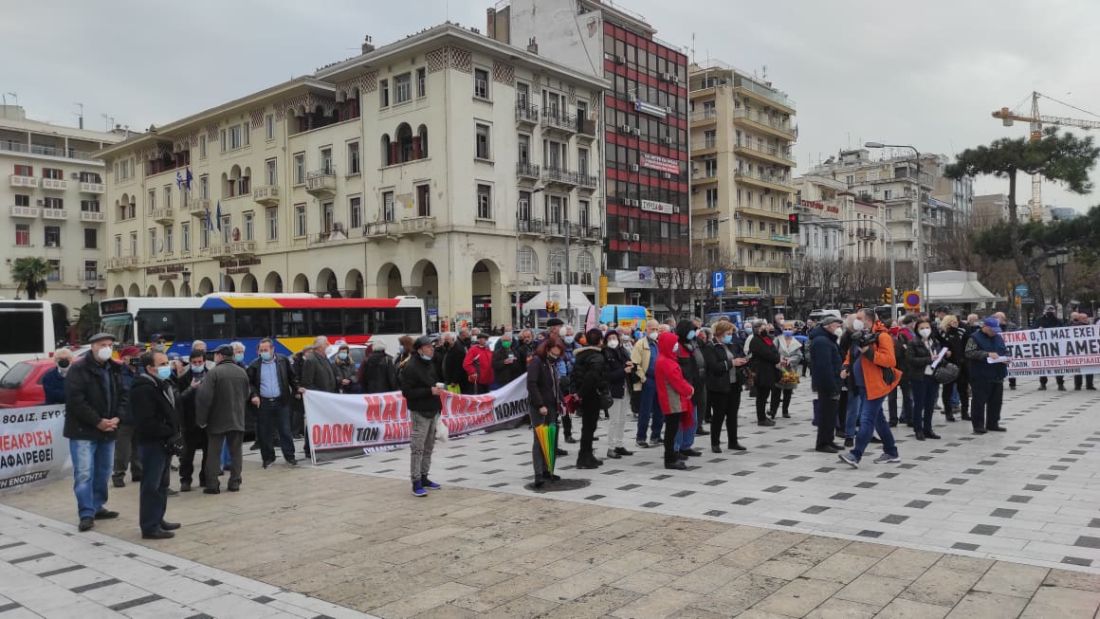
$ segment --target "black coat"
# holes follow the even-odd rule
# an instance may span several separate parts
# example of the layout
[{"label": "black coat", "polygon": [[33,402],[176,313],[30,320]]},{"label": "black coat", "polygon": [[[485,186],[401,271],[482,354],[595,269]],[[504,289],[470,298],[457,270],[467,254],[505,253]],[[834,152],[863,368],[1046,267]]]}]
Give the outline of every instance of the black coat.
[{"label": "black coat", "polygon": [[454,343],[443,361],[443,380],[450,384],[457,384],[468,387],[468,377],[463,366],[468,349],[467,343],[457,337]]},{"label": "black coat", "polygon": [[[932,363],[934,351],[927,346],[922,339],[918,337],[906,343],[904,355],[905,365],[901,369],[904,374],[909,376],[911,380],[920,380],[924,378],[925,374],[925,369]],[[935,346],[935,340],[930,338],[929,343]]]},{"label": "black coat", "polygon": [[969,336],[966,330],[959,327],[954,327],[941,334],[941,342],[943,346],[947,347],[950,352],[950,357],[945,360],[955,364],[959,367],[961,372],[966,371],[965,354],[966,341]]},{"label": "black coat", "polygon": [[130,403],[135,434],[139,442],[159,442],[171,440],[179,436],[180,426],[177,408],[179,398],[172,381],[156,379],[147,375],[140,375],[134,380],[130,395]]},{"label": "black coat", "polygon": [[593,401],[598,400],[600,391],[608,390],[608,381],[607,364],[601,349],[594,347],[582,347],[575,350],[575,359],[573,384],[582,401]]},{"label": "black coat", "polygon": [[[555,363],[536,355],[532,357],[527,367],[527,388],[529,408],[529,415],[532,421],[532,425],[554,422],[560,410],[562,399],[562,395]],[[542,405],[548,409],[548,414],[544,417],[537,411]]]},{"label": "black coat", "polygon": [[[205,431],[198,427],[196,420],[196,403],[197,385],[193,387],[191,383],[195,380],[196,374],[189,368],[185,373],[176,378],[176,385],[179,396],[177,400],[177,408],[180,413],[181,430],[187,436],[196,437],[205,435]],[[200,383],[205,378],[207,370],[197,375]],[[196,442],[196,444],[205,445],[205,442]]]},{"label": "black coat", "polygon": [[[81,440],[110,440],[115,438],[115,431],[103,432],[95,427],[103,419],[120,418],[120,412],[128,410],[129,391],[124,387],[120,364],[108,360],[105,366],[99,366],[89,352],[72,363],[65,382],[66,404],[66,415],[63,434],[66,438]],[[101,367],[106,367],[108,378],[106,386],[100,372]]]},{"label": "black coat", "polygon": [[[525,359],[517,351],[514,339],[513,345],[506,349],[499,340],[492,355],[492,366],[494,382],[499,385],[506,385],[525,373]],[[511,363],[505,363],[509,358],[513,359]]]},{"label": "black coat", "polygon": [[622,399],[625,395],[626,387],[626,374],[625,365],[629,360],[624,349],[621,347],[613,349],[605,347],[603,350],[606,364],[607,378],[611,394],[616,399]]},{"label": "black coat", "polygon": [[[360,383],[362,392],[370,394],[396,391],[400,389],[397,374],[397,369],[393,360],[385,351],[373,351],[362,363],[360,371]],[[433,358],[433,368],[438,373]]]},{"label": "black coat", "polygon": [[821,396],[825,397],[838,396],[841,391],[843,382],[840,376],[843,362],[836,338],[820,326],[815,326],[810,333],[811,340],[810,355],[812,388]]},{"label": "black coat", "polygon": [[706,378],[706,387],[708,391],[719,393],[728,393],[733,385],[730,382],[730,372],[732,367],[726,347],[719,343],[715,342],[702,347],[702,351],[705,360]]},{"label": "black coat", "polygon": [[764,336],[757,334],[750,340],[749,351],[751,356],[750,367],[756,374],[755,384],[757,388],[770,389],[779,381],[779,371],[776,366],[780,361],[780,354],[774,345],[768,345],[764,340]]},{"label": "black coat", "polygon": [[442,407],[440,396],[431,393],[431,388],[441,382],[431,361],[422,359],[418,354],[410,358],[401,371],[399,379],[402,393],[406,400],[409,410],[427,417],[431,417],[440,412]]},{"label": "black coat", "polygon": [[[273,360],[276,364],[280,393],[280,400],[284,405],[288,405],[297,393],[298,385],[297,378],[288,358],[274,353]],[[258,357],[246,368],[251,390],[250,397],[260,397],[261,369],[262,360]]]}]

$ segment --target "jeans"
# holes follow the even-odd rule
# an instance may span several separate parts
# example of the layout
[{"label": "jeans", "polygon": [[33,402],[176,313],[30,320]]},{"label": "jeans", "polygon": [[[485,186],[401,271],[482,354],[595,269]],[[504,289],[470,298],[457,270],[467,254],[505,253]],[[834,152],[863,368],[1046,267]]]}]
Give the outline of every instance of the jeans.
[{"label": "jeans", "polygon": [[101,510],[108,499],[108,481],[111,476],[115,446],[115,440],[88,440],[70,439],[69,443],[74,477],[74,490],[80,519],[93,518],[96,513]]},{"label": "jeans", "polygon": [[260,405],[256,418],[256,432],[263,462],[270,462],[275,460],[275,452],[273,444],[273,436],[277,430],[284,459],[290,461],[295,460],[295,450],[290,428],[290,414],[289,407],[277,399],[261,398]]},{"label": "jeans", "polygon": [[163,442],[142,442],[138,448],[144,472],[140,485],[139,498],[139,523],[142,533],[151,533],[160,529],[166,512],[170,471],[169,461],[170,455]]},{"label": "jeans", "polygon": [[932,425],[935,404],[939,393],[939,384],[930,376],[925,376],[919,379],[911,379],[910,383],[914,401],[912,424],[917,433],[929,434],[933,432]]},{"label": "jeans", "polygon": [[999,427],[1004,385],[1001,381],[974,380],[970,383],[973,396],[971,411],[972,426],[975,431]]},{"label": "jeans", "polygon": [[134,426],[120,423],[117,430],[116,443],[113,461],[113,476],[118,479],[123,479],[129,465],[132,481],[139,481],[142,477],[142,467],[137,448],[137,443],[134,431]]},{"label": "jeans", "polygon": [[833,444],[834,432],[836,425],[836,416],[839,404],[839,393],[835,397],[825,394],[819,394],[818,402],[819,412],[819,421],[817,431],[816,447],[822,447]]},{"label": "jeans", "polygon": [[[697,424],[693,423],[688,428],[682,428],[677,432],[674,444],[675,450],[680,451],[692,448],[693,447]],[[697,415],[700,413],[693,406],[693,410],[692,414]],[[666,435],[668,430],[666,427]]]},{"label": "jeans", "polygon": [[654,377],[647,377],[641,390],[636,440],[640,442],[646,440],[646,433],[651,425],[650,436],[652,440],[658,440],[660,435],[663,422],[663,416],[659,410],[656,396],[655,381]]},{"label": "jeans", "polygon": [[711,408],[711,417],[710,430],[712,447],[719,447],[721,443],[721,433],[724,421],[727,435],[727,444],[731,446],[738,443],[738,415],[741,398],[741,386],[738,382],[730,385],[730,391],[725,393],[713,391],[708,392],[708,402]]},{"label": "jeans", "polygon": [[[947,403],[952,407],[959,407],[961,403],[961,398],[957,381],[950,384],[949,394],[950,393],[949,399]],[[946,405],[945,408],[949,408]]]},{"label": "jeans", "polygon": [[213,489],[220,489],[219,475],[220,459],[216,455],[222,452],[223,446],[227,447],[226,451],[230,456],[230,474],[228,483],[229,487],[239,487],[241,480],[242,456],[242,446],[243,432],[232,431],[224,433],[216,434],[207,432],[207,454],[205,458],[205,466],[206,488]]},{"label": "jeans", "polygon": [[860,418],[860,412],[864,398],[863,392],[857,386],[856,390],[848,392],[848,396],[847,407],[845,415],[845,433],[847,438],[854,438],[856,434],[856,428]]},{"label": "jeans", "polygon": [[412,430],[410,446],[411,457],[410,462],[410,470],[411,478],[414,483],[419,482],[429,474],[435,440],[437,423],[440,418],[440,412],[429,417],[420,412],[410,411],[413,426]]},{"label": "jeans", "polygon": [[885,418],[882,411],[885,397],[871,400],[864,397],[861,401],[859,414],[860,420],[859,430],[855,440],[855,445],[851,452],[856,461],[860,461],[873,434],[877,433],[882,441],[884,453],[891,456],[898,456],[898,451],[890,427]]},{"label": "jeans", "polygon": [[664,449],[664,461],[666,465],[678,463],[677,451],[675,444],[679,434],[680,418],[683,413],[672,413],[664,415],[666,424],[663,443]]}]

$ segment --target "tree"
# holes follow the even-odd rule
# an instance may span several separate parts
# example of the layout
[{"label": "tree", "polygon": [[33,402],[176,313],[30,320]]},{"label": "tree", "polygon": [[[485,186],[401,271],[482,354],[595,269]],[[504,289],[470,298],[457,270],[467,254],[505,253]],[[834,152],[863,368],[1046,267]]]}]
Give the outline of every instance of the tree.
[{"label": "tree", "polygon": [[659,298],[664,301],[673,319],[678,321],[685,318],[692,313],[696,300],[706,299],[711,292],[710,283],[711,272],[718,270],[730,271],[729,261],[721,259],[707,260],[703,251],[697,250],[690,256],[672,257],[665,266],[656,268],[654,272],[654,282],[661,293]]},{"label": "tree", "polygon": [[98,332],[100,323],[99,303],[90,302],[80,307],[79,317],[77,322],[78,336],[79,340],[83,342]]},{"label": "tree", "polygon": [[1011,258],[1015,263],[1018,273],[1028,284],[1037,305],[1042,306],[1044,302],[1041,273],[1051,248],[1037,241],[1043,236],[1031,222],[1029,231],[1019,222],[1016,195],[1017,173],[1037,174],[1048,180],[1061,183],[1074,193],[1085,194],[1093,190],[1089,172],[1100,156],[1100,148],[1094,146],[1091,137],[1079,138],[1067,132],[1059,134],[1056,128],[1046,128],[1040,140],[1032,141],[1024,138],[996,140],[989,145],[965,150],[957,156],[956,162],[947,166],[945,172],[948,177],[959,178],[966,176],[990,175],[1008,180],[1008,222],[983,233],[974,246],[977,250],[993,257]]},{"label": "tree", "polygon": [[28,299],[33,300],[37,299],[38,295],[47,291],[47,278],[54,269],[46,259],[37,257],[23,257],[15,260],[11,268],[12,276],[18,285],[16,290],[21,289],[26,291]]}]

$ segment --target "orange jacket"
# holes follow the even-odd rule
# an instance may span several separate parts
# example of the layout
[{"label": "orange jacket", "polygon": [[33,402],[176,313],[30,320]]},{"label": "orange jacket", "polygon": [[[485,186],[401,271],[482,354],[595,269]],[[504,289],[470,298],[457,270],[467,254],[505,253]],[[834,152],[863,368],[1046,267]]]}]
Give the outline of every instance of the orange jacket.
[{"label": "orange jacket", "polygon": [[[901,379],[902,373],[896,366],[896,360],[893,340],[882,322],[876,322],[872,330],[879,335],[875,342],[866,353],[860,356],[860,369],[863,373],[866,392],[868,400],[875,400],[886,396],[897,386]],[[888,367],[893,374],[893,380],[888,383],[882,373]],[[845,365],[850,366],[850,350],[845,355]]]}]

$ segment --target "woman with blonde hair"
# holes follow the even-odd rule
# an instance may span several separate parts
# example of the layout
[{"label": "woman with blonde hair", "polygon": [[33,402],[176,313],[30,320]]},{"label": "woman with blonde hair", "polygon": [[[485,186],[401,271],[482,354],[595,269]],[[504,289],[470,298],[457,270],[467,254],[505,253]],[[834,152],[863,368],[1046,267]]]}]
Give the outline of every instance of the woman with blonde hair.
[{"label": "woman with blonde hair", "polygon": [[715,453],[722,453],[721,442],[722,427],[724,421],[727,434],[727,449],[740,451],[745,449],[738,443],[738,417],[743,381],[739,375],[742,367],[748,362],[741,344],[734,335],[734,325],[724,318],[713,325],[713,335],[708,344],[702,347],[705,365],[707,401],[711,411],[710,422],[711,450]]},{"label": "woman with blonde hair", "polygon": [[[949,314],[940,319],[937,337],[944,347],[949,350],[947,361],[953,363],[959,367],[959,374],[955,381],[942,385],[942,400],[944,412],[947,422],[955,422],[955,413],[960,412],[963,420],[969,420],[969,384],[968,365],[965,361],[965,349],[967,337],[967,331],[959,326],[959,322],[956,316]],[[957,391],[959,402],[959,407],[952,407],[952,394]]]}]

